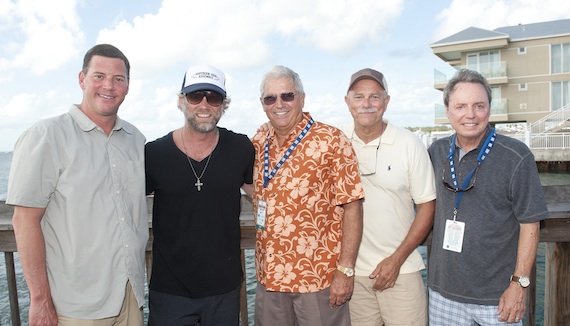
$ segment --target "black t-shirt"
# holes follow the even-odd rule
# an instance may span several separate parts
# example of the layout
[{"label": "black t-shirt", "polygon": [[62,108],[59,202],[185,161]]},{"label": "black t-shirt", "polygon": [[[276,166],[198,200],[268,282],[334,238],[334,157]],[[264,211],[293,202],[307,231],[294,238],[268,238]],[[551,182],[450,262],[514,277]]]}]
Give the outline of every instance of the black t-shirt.
[{"label": "black t-shirt", "polygon": [[[196,180],[185,154],[176,147],[171,133],[145,145],[146,185],[147,193],[154,193],[153,222],[153,261],[150,288],[155,291],[193,298],[197,298],[225,293],[234,289],[240,284],[243,275],[240,258],[240,225],[239,221],[241,196],[240,187],[245,183],[252,183],[253,173],[254,148],[247,136],[219,127],[219,140],[201,180],[202,184],[200,192],[195,185]],[[200,177],[208,158],[199,162],[192,160],[195,171]]]}]

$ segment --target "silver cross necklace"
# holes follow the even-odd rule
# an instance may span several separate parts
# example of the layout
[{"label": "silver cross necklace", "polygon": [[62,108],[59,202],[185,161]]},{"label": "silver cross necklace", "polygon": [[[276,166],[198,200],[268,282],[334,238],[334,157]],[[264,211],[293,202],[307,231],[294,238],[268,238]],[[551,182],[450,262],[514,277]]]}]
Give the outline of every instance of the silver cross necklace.
[{"label": "silver cross necklace", "polygon": [[200,190],[201,192],[201,188],[204,184],[200,181],[203,176],[207,168],[211,158],[214,149],[216,145],[217,141],[213,144],[212,150],[208,156],[205,166],[200,175],[201,176],[198,176],[189,156],[186,154],[188,151],[185,145],[184,137],[184,133],[185,127],[183,127],[182,130],[181,136],[184,149],[187,160],[191,168],[193,173],[197,180],[195,184],[194,184],[199,192]]}]

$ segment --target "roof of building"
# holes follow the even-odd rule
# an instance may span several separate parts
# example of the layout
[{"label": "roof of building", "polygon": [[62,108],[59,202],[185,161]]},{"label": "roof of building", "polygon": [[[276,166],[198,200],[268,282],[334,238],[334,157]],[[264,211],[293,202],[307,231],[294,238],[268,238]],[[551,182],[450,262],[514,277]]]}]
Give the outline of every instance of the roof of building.
[{"label": "roof of building", "polygon": [[438,45],[471,42],[481,40],[485,40],[507,38],[511,41],[518,41],[528,39],[532,39],[562,35],[566,35],[570,34],[570,19],[564,19],[552,21],[529,24],[520,24],[513,26],[500,27],[492,31],[474,27],[470,27],[457,33],[436,42],[431,45]]}]

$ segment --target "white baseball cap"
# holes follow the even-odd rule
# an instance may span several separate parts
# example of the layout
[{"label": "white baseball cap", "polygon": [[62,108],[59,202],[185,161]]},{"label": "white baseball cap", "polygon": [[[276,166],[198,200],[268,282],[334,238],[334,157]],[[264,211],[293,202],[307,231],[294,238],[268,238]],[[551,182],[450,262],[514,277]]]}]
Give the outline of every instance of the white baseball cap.
[{"label": "white baseball cap", "polygon": [[185,94],[202,90],[208,90],[215,91],[226,97],[225,80],[225,76],[222,71],[209,65],[197,65],[189,68],[185,74],[182,85],[181,92]]}]

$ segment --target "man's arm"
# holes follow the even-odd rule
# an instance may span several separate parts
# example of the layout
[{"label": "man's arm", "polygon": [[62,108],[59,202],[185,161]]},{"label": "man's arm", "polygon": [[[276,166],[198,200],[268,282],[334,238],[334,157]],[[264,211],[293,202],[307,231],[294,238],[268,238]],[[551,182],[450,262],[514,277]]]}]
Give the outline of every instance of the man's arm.
[{"label": "man's arm", "polygon": [[[342,231],[342,236],[341,251],[338,262],[341,266],[346,267],[354,268],[360,243],[362,238],[363,220],[363,214],[362,199],[360,199],[344,205],[343,204],[344,212]],[[348,277],[340,271],[336,270],[333,276],[332,283],[330,289],[330,306],[332,307],[341,305],[348,301],[352,295],[354,284],[354,277]]]},{"label": "man's arm", "polygon": [[254,186],[252,182],[251,184],[244,183],[241,188],[246,194],[250,199],[253,199]]},{"label": "man's arm", "polygon": [[[539,221],[534,223],[520,224],[520,230],[515,269],[513,275],[520,276],[529,276],[535,260],[539,239]],[[497,313],[499,316],[499,321],[511,323],[520,321],[524,316],[526,308],[526,288],[522,288],[517,282],[510,282],[509,286],[504,292],[500,299]]]},{"label": "man's arm", "polygon": [[45,244],[40,222],[45,212],[45,208],[35,208],[15,206],[12,221],[18,250],[19,258],[30,294],[29,325],[58,325],[58,320],[51,296],[47,274],[46,263]]},{"label": "man's arm", "polygon": [[410,254],[418,247],[427,236],[432,228],[434,219],[435,205],[435,199],[428,202],[416,205],[416,216],[406,236],[394,253],[380,262],[369,277],[372,279],[377,278],[372,289],[381,291],[394,286],[401,267]]}]

